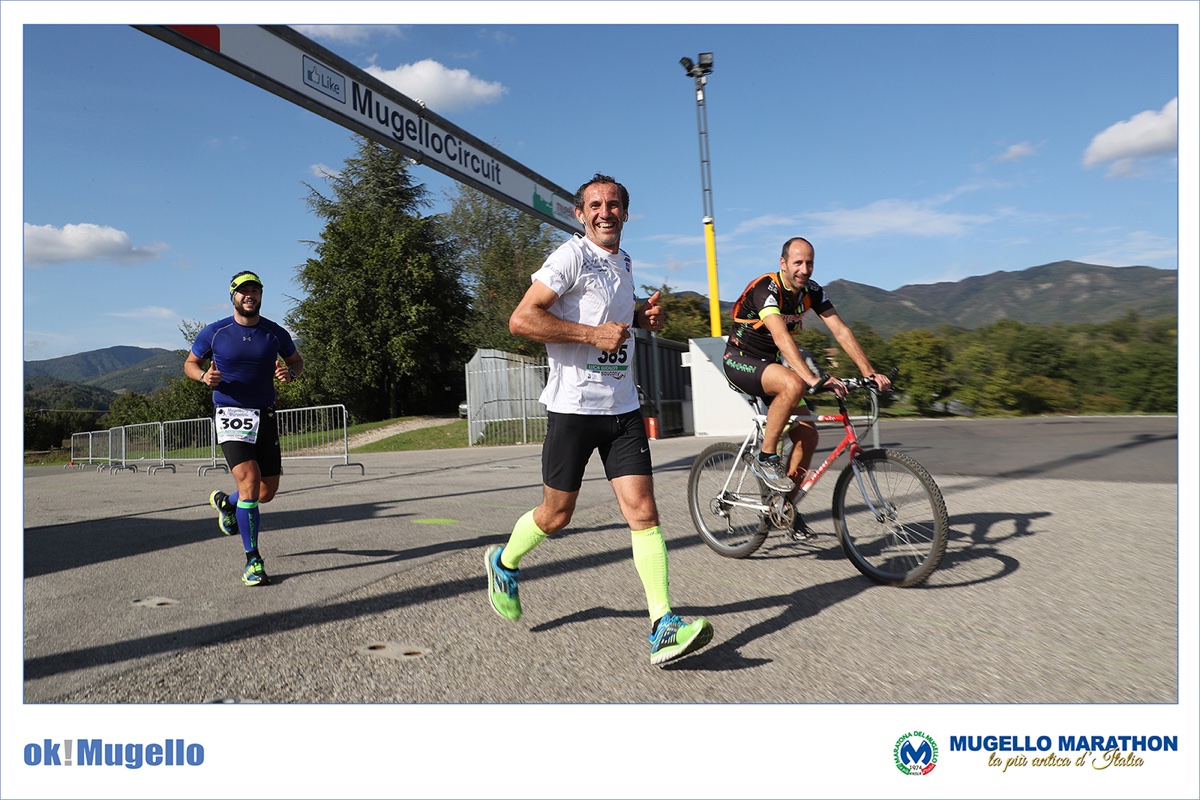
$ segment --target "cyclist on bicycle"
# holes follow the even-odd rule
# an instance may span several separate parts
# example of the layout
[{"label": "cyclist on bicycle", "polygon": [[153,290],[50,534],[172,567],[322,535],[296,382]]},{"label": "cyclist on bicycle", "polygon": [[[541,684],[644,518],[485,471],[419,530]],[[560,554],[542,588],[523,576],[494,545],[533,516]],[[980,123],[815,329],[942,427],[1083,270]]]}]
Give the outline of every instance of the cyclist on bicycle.
[{"label": "cyclist on bicycle", "polygon": [[[794,446],[789,464],[783,465],[777,451],[788,418],[797,412],[807,392],[825,387],[843,398],[848,390],[838,378],[824,376],[810,353],[801,350],[792,335],[802,324],[802,315],[813,308],[864,376],[873,378],[880,392],[891,388],[890,378],[875,371],[850,327],[841,319],[822,287],[811,279],[814,267],[814,248],[805,238],[795,237],[784,242],[777,272],[766,274],[752,280],[735,303],[732,312],[734,327],[723,358],[725,376],[734,389],[769,402],[762,447],[758,454],[748,454],[751,468],[769,487],[793,499],[818,443],[818,433],[812,422],[798,422],[789,430]],[[797,512],[793,522],[793,532],[800,539],[813,534]]]}]

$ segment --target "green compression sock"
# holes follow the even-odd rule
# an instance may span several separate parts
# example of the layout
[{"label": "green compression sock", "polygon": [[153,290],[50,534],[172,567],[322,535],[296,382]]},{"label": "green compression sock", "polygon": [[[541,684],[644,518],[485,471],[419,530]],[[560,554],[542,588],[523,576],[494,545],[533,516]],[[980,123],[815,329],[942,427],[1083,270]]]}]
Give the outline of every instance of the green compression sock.
[{"label": "green compression sock", "polygon": [[540,529],[534,521],[534,511],[530,510],[519,519],[515,525],[509,539],[502,552],[500,559],[501,565],[509,569],[518,569],[520,561],[523,557],[539,545],[547,538],[547,534]]},{"label": "green compression sock", "polygon": [[633,558],[635,566],[644,586],[651,621],[657,620],[670,612],[667,552],[661,526],[656,526],[640,531],[631,531]]}]

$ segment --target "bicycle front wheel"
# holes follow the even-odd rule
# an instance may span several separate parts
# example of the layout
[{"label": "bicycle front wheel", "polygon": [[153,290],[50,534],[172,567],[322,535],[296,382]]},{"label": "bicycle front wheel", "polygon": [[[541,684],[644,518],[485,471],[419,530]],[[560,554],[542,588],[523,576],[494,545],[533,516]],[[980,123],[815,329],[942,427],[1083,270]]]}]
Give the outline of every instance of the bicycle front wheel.
[{"label": "bicycle front wheel", "polygon": [[864,575],[881,584],[905,587],[920,584],[936,569],[947,548],[949,523],[947,510],[940,490],[928,472],[912,458],[896,450],[880,449],[864,452],[840,474],[833,493],[833,516],[838,538],[847,557]]},{"label": "bicycle front wheel", "polygon": [[740,447],[732,443],[718,442],[703,450],[693,463],[688,480],[688,506],[695,526],[702,539],[712,549],[724,557],[743,558],[754,552],[765,540],[769,527],[766,509],[770,493],[762,482],[738,456]]}]

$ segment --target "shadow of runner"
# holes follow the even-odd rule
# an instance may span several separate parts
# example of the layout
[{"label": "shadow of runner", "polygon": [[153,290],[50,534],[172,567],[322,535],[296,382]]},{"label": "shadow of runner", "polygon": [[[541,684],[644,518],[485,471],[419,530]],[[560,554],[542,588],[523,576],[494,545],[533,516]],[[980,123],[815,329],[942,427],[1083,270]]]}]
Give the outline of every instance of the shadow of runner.
[{"label": "shadow of runner", "polygon": [[[856,575],[839,581],[807,587],[788,594],[767,596],[739,602],[703,608],[682,606],[672,610],[689,620],[699,616],[714,618],[723,615],[779,608],[778,615],[746,628],[727,639],[721,639],[723,630],[715,623],[713,643],[694,654],[664,664],[661,668],[670,670],[725,671],[748,669],[771,663],[771,659],[747,658],[739,652],[741,648],[756,640],[779,632],[788,627],[818,614],[827,607],[844,601],[876,585],[865,578]],[[548,621],[530,629],[532,633],[545,632],[560,627],[608,618],[623,619],[645,619],[645,610],[618,610],[605,607],[594,607]],[[649,629],[647,624],[646,654],[649,658]]]}]

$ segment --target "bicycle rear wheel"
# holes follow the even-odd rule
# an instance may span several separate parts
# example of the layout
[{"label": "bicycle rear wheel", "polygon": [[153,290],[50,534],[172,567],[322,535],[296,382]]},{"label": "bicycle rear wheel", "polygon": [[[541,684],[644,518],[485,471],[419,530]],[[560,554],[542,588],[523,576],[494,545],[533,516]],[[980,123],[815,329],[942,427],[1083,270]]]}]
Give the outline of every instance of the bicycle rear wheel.
[{"label": "bicycle rear wheel", "polygon": [[866,576],[881,584],[905,587],[920,584],[936,569],[947,548],[949,521],[944,499],[934,480],[922,466],[906,454],[890,449],[864,451],[840,476],[833,491],[833,516],[838,538],[848,559]]},{"label": "bicycle rear wheel", "polygon": [[688,504],[694,525],[705,543],[722,556],[741,559],[754,552],[765,540],[769,527],[768,518],[763,509],[770,495],[768,489],[739,457],[739,445],[720,441],[703,450],[693,463],[688,480]]}]

